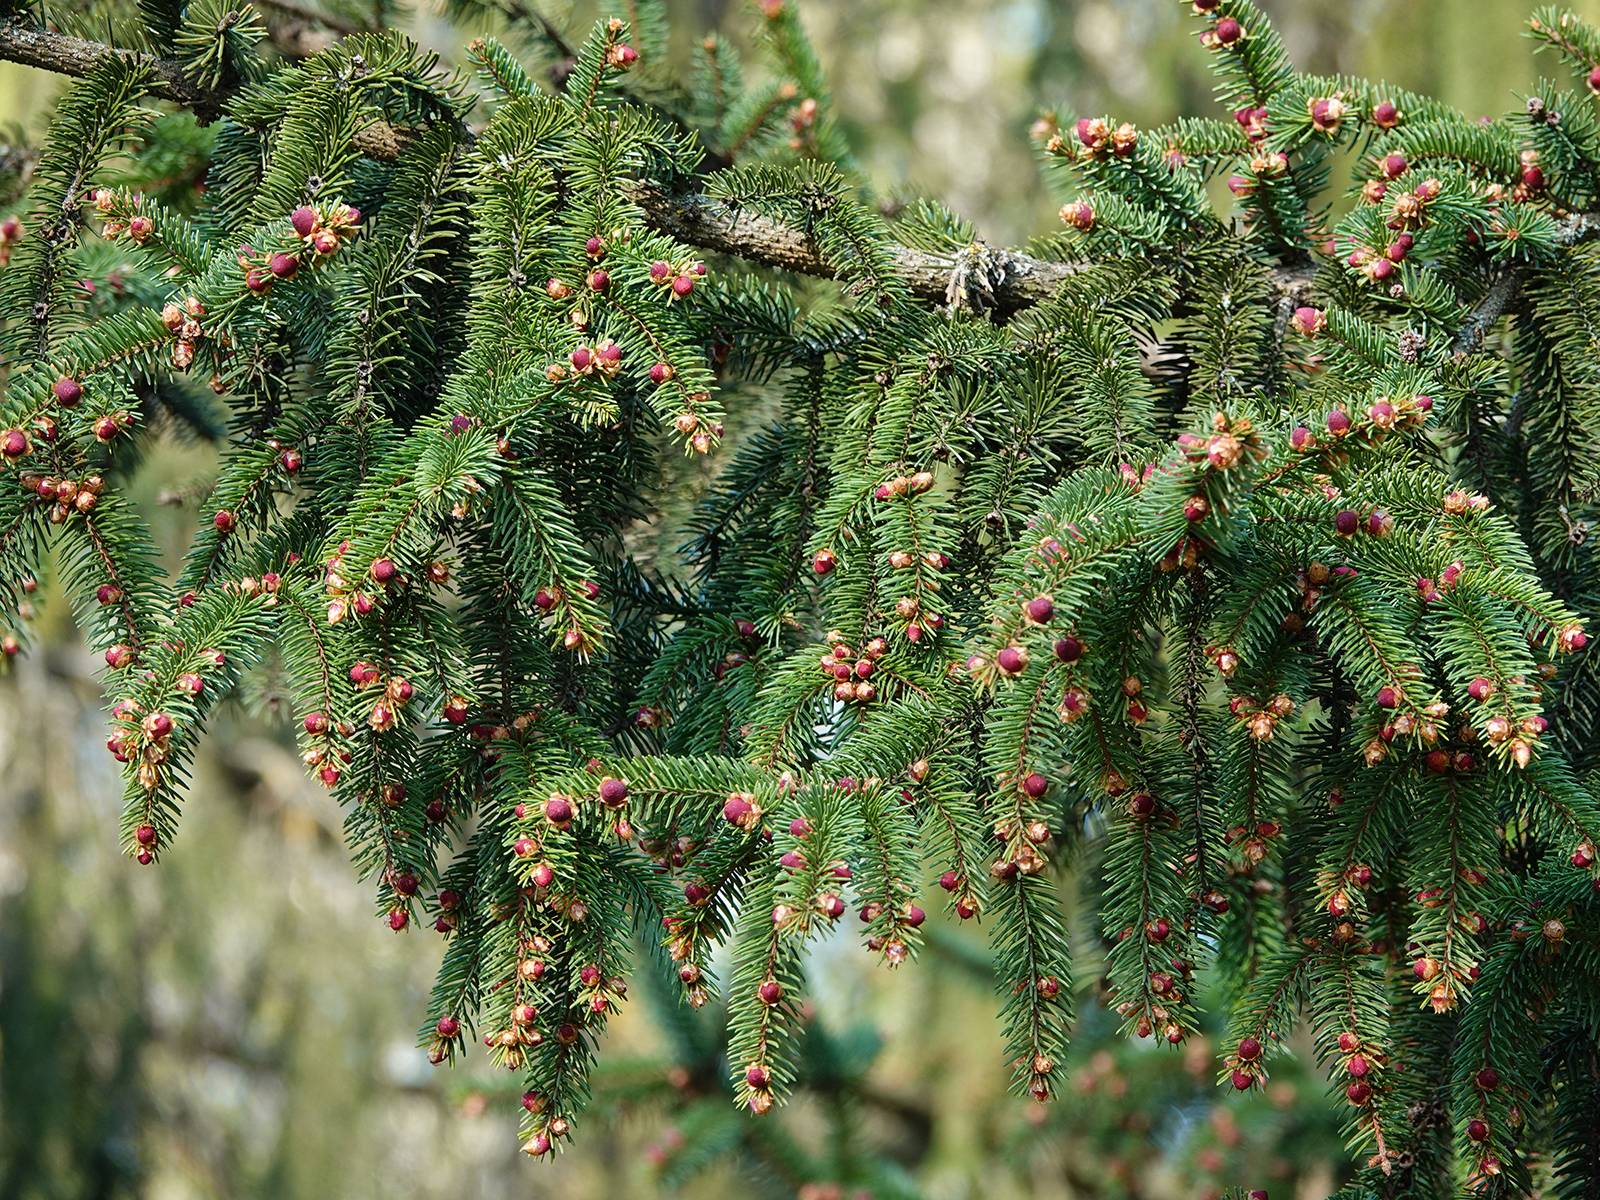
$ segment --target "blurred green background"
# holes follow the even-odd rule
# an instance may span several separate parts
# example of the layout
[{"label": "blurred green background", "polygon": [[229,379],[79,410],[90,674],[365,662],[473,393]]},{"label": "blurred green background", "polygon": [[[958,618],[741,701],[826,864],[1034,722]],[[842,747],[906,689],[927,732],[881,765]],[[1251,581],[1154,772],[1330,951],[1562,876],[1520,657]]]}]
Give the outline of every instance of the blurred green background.
[{"label": "blurred green background", "polygon": [[[411,1037],[441,949],[430,933],[390,934],[348,867],[333,801],[303,778],[287,728],[262,718],[227,712],[200,760],[181,840],[157,872],[134,868],[115,850],[118,795],[92,664],[45,587],[41,648],[0,681],[0,1198],[364,1197],[762,1195],[851,1200],[872,1163],[879,1195],[1202,1198],[1228,1185],[1271,1188],[1274,1200],[1327,1195],[1341,1172],[1335,1121],[1315,1074],[1285,1072],[1269,1094],[1239,1101],[1211,1088],[1215,1064],[1202,1044],[1180,1055],[1117,1043],[1089,1001],[1066,1099],[1047,1112],[1008,1096],[980,929],[942,930],[919,965],[893,975],[874,968],[848,932],[823,947],[814,964],[819,1000],[810,1088],[783,1116],[752,1123],[722,1103],[714,1028],[658,1006],[643,988],[616,1023],[598,1104],[557,1166],[532,1166],[515,1154],[515,1084],[471,1063],[448,1074],[430,1069]],[[1042,104],[1148,123],[1212,110],[1211,84],[1184,5],[1173,0],[799,0],[855,150],[882,194],[935,194],[998,242],[1051,228],[1054,207],[1036,177],[1026,128]],[[1386,78],[1480,114],[1516,108],[1543,68],[1519,33],[1530,9],[1522,0],[1282,0],[1265,4],[1305,68]],[[152,456],[138,483],[174,556],[194,514],[157,498],[206,477],[206,451],[185,445]],[[710,27],[748,39],[755,6],[726,0],[678,0],[674,32],[681,54]],[[60,81],[7,65],[0,68],[0,115],[37,133]],[[492,23],[456,22],[424,7],[407,18],[408,30],[446,56]],[[1581,0],[1577,12],[1600,18],[1600,0]]]}]

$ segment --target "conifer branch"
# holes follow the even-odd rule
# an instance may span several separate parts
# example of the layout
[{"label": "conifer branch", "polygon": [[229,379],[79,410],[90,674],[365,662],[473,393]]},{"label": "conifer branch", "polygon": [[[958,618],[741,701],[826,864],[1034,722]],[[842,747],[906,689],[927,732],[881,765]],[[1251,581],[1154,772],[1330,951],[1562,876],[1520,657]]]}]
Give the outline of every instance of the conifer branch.
[{"label": "conifer branch", "polygon": [[[479,1036],[524,1082],[523,1150],[545,1157],[571,1136],[606,1025],[651,956],[693,1007],[711,999],[713,950],[733,941],[725,1061],[737,1102],[759,1116],[802,1082],[804,950],[860,899],[867,949],[896,965],[923,937],[922,877],[936,871],[954,920],[985,918],[1013,1082],[1042,1101],[1060,1093],[1073,1016],[1066,863],[1084,861],[1118,1023],[1130,1034],[1191,1047],[1212,994],[1237,1009],[1222,1078],[1240,1093],[1264,1085],[1275,1047],[1308,1025],[1376,1183],[1419,1095],[1449,1087],[1467,1121],[1450,1170],[1513,1182],[1570,1150],[1573,1132],[1509,1115],[1550,1092],[1483,1003],[1526,1014],[1529,1040],[1554,1034],[1527,989],[1581,999],[1600,871],[1599,672],[1582,655],[1597,608],[1593,544],[1600,257],[1590,246],[1600,128],[1570,93],[1559,146],[1543,126],[1471,121],[1424,97],[1297,73],[1253,0],[1193,5],[1238,117],[1146,132],[1093,117],[1043,131],[1050,160],[1087,190],[1033,255],[992,248],[932,199],[887,217],[864,201],[793,5],[763,5],[777,78],[747,89],[735,64],[699,97],[629,72],[668,43],[658,2],[596,24],[543,89],[505,46],[483,37],[468,54],[500,102],[473,119],[473,91],[401,34],[363,31],[302,61],[260,58],[261,21],[227,0],[220,15],[145,7],[147,53],[0,23],[0,57],[79,77],[58,105],[23,204],[0,224],[0,324],[12,364],[0,419],[0,588],[0,668],[22,650],[48,531],[85,643],[104,656],[124,785],[123,850],[148,866],[170,847],[193,753],[216,706],[270,653],[275,698],[292,704],[302,762],[343,805],[352,858],[396,934],[422,915],[450,939],[420,1040],[438,1064]],[[165,571],[124,469],[171,416],[192,423],[206,375],[231,428],[181,575]],[[657,453],[669,441],[716,461],[680,570],[641,550],[673,484]],[[1383,167],[1326,233],[1328,161],[1348,144]],[[173,133],[204,193],[164,203]],[[1600,32],[1559,18],[1586,76],[1600,58]],[[1215,172],[1237,169],[1228,213],[1206,191]],[[699,137],[742,149],[737,167],[701,154]],[[223,122],[212,137],[150,98]]]},{"label": "conifer branch", "polygon": [[[808,232],[758,214],[741,211],[698,192],[678,192],[639,183],[627,190],[652,227],[691,245],[782,270],[829,279],[838,275]],[[916,299],[937,304],[949,303],[953,279],[965,258],[975,259],[984,250],[985,273],[979,284],[1000,317],[1052,298],[1066,280],[1083,270],[1078,264],[1041,259],[1017,251],[974,245],[968,255],[943,255],[901,245],[887,247],[897,276]],[[153,81],[149,94],[188,107],[204,120],[218,117],[233,93],[228,89],[206,90],[189,81],[176,61],[12,23],[0,27],[0,58],[78,78],[112,54],[147,66]],[[356,133],[355,146],[363,155],[386,162],[398,159],[411,140],[409,132],[379,120],[365,125]],[[1286,296],[1299,296],[1310,279],[1305,267],[1278,268],[1273,277]]]}]

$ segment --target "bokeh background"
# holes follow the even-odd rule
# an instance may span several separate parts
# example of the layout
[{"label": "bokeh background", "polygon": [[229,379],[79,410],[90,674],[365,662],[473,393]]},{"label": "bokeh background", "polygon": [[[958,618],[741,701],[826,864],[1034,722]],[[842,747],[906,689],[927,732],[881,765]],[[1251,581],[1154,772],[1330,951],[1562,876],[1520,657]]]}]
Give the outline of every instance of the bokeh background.
[{"label": "bokeh background", "polygon": [[[0,1196],[19,1200],[511,1196],[878,1197],[1206,1197],[1227,1186],[1268,1187],[1274,1199],[1326,1196],[1342,1177],[1336,1120],[1315,1070],[1285,1071],[1267,1094],[1239,1101],[1212,1088],[1215,1062],[1203,1042],[1180,1054],[1118,1042],[1091,1003],[1071,1063],[1069,1097],[1048,1112],[1008,1096],[981,929],[938,930],[919,965],[894,975],[874,967],[849,932],[820,949],[809,1087],[781,1117],[749,1122],[724,1103],[716,1029],[639,990],[615,1026],[596,1105],[576,1146],[555,1167],[530,1165],[515,1153],[515,1081],[474,1066],[434,1071],[411,1039],[441,948],[428,933],[390,934],[348,867],[333,801],[303,778],[288,730],[270,714],[225,711],[199,762],[181,840],[155,872],[132,867],[115,849],[118,795],[93,667],[47,581],[40,594],[42,646],[0,682]],[[1042,104],[1148,123],[1213,110],[1210,80],[1183,4],[1171,0],[789,0],[798,4],[832,80],[843,127],[880,195],[935,194],[1000,243],[1050,228],[1054,206],[1036,177],[1026,129]],[[1319,72],[1359,72],[1440,97],[1475,115],[1518,107],[1544,68],[1522,35],[1525,0],[1264,0],[1299,63]],[[193,516],[183,502],[207,476],[207,450],[189,443],[153,454],[138,485],[174,560]],[[747,40],[758,18],[744,0],[675,0],[675,44],[682,57],[707,28]],[[59,80],[0,65],[0,120],[35,133],[47,121]],[[454,20],[422,4],[406,15],[405,28],[446,57],[497,19]],[[565,0],[535,3],[559,23],[571,10]],[[1600,0],[1576,0],[1580,15],[1600,19]],[[661,533],[657,559],[671,562],[671,534]]]}]

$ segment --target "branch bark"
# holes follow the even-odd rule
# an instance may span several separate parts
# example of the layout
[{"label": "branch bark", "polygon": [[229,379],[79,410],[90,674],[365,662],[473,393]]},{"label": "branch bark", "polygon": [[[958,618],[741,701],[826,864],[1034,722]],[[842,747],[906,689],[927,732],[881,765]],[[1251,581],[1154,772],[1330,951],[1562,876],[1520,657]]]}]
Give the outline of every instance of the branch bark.
[{"label": "branch bark", "polygon": [[109,58],[118,57],[142,64],[153,78],[149,94],[190,108],[203,118],[215,118],[230,94],[208,92],[188,80],[177,62],[68,35],[29,27],[12,22],[0,27],[0,59],[46,70],[71,77],[84,77]]},{"label": "branch bark", "polygon": [[[700,193],[672,194],[646,184],[629,188],[630,198],[642,209],[652,227],[689,244],[797,273],[830,278],[835,273],[805,232],[759,214],[742,212]],[[991,274],[996,307],[1007,313],[1049,298],[1065,279],[1081,269],[1073,264],[1041,260],[1017,252],[990,250]],[[901,246],[893,249],[897,275],[915,296],[932,301],[945,302],[958,258]]]},{"label": "branch bark", "polygon": [[1520,294],[1522,283],[1522,272],[1514,270],[1502,275],[1495,280],[1464,323],[1451,348],[1457,354],[1468,354],[1480,348],[1489,331],[1516,302]]}]

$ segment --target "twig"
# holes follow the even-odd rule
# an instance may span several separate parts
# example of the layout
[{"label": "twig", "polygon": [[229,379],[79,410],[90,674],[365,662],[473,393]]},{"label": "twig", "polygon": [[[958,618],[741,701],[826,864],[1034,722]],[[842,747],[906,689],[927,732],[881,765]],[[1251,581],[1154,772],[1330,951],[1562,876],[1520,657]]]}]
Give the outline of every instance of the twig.
[{"label": "twig", "polygon": [[322,27],[345,36],[355,34],[376,32],[371,25],[351,20],[293,0],[252,0],[258,7],[267,8],[286,16]]},{"label": "twig", "polygon": [[544,37],[564,59],[575,60],[578,52],[562,35],[558,28],[551,23],[537,8],[517,0],[509,0],[503,10],[507,17],[513,20],[535,25]]}]

